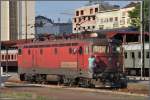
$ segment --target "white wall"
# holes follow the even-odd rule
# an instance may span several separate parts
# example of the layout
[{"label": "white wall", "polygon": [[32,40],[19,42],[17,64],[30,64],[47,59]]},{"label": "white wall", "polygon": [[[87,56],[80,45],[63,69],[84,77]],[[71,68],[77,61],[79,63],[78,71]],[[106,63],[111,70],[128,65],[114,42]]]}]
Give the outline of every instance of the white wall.
[{"label": "white wall", "polygon": [[0,25],[1,31],[0,30],[1,40],[4,41],[9,40],[9,1],[0,1],[1,3],[0,9],[1,7],[0,11],[1,15],[0,21]]}]

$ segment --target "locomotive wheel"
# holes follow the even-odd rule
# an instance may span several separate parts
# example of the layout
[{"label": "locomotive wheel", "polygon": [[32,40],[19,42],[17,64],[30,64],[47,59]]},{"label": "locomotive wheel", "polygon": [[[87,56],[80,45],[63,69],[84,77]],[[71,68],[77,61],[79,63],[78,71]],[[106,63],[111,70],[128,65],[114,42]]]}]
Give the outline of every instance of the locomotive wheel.
[{"label": "locomotive wheel", "polygon": [[25,81],[25,74],[20,74],[20,79],[21,81]]}]

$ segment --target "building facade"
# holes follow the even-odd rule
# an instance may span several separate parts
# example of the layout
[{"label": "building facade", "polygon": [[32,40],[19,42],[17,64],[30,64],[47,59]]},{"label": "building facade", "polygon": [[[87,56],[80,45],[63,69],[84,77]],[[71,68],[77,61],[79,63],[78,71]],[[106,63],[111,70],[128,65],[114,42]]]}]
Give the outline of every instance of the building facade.
[{"label": "building facade", "polygon": [[36,18],[36,22],[35,20],[37,26],[36,29],[36,33],[39,34],[45,34],[43,33],[52,34],[58,35],[63,34],[68,34],[72,33],[72,23],[55,23],[50,19],[47,18],[43,16],[37,16]]},{"label": "building facade", "polygon": [[[35,33],[35,31],[34,27],[31,28],[32,25],[33,27],[35,23],[35,1],[21,1],[15,0],[11,0],[9,1],[0,1],[1,7],[0,5],[1,11],[1,22],[0,20],[1,24],[0,23],[1,27],[1,34],[2,40],[10,40],[25,39],[26,37],[29,38],[33,38]],[[27,32],[27,36],[26,34]]]},{"label": "building facade", "polygon": [[93,4],[95,5],[91,4],[93,5],[84,6],[75,10],[75,14],[72,21],[73,25],[73,33],[79,33],[86,30],[89,31],[95,31],[96,29],[96,14],[100,12],[98,11],[103,11],[112,9],[116,9],[120,7],[119,6],[111,5],[110,5],[106,3],[99,3],[97,4]]},{"label": "building facade", "polygon": [[130,24],[131,20],[129,16],[129,13],[128,12],[133,10],[135,7],[133,6],[131,7],[127,7],[119,9],[115,9],[104,11],[102,11],[96,14],[96,30],[109,29],[121,28],[125,28],[131,26]]}]

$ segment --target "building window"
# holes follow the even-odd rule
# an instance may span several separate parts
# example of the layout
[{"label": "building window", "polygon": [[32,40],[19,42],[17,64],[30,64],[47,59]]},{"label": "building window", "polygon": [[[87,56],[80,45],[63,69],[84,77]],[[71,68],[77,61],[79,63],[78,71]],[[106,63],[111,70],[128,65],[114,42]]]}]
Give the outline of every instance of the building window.
[{"label": "building window", "polygon": [[149,52],[146,52],[146,58],[149,58]]},{"label": "building window", "polygon": [[90,29],[90,26],[88,26],[88,29]]},{"label": "building window", "polygon": [[112,22],[113,22],[113,18],[109,18],[109,21]]},{"label": "building window", "polygon": [[81,15],[84,15],[84,11],[82,9],[81,11]]},{"label": "building window", "polygon": [[91,8],[90,10],[90,14],[93,14],[93,9]]},{"label": "building window", "polygon": [[123,11],[122,16],[125,16],[126,14],[126,12],[124,12]]},{"label": "building window", "polygon": [[76,18],[74,18],[74,22],[76,22]]},{"label": "building window", "polygon": [[99,29],[104,29],[104,25],[99,25]]},{"label": "building window", "polygon": [[76,30],[76,28],[73,29]]},{"label": "building window", "polygon": [[103,19],[101,19],[101,23],[103,23]]},{"label": "building window", "polygon": [[95,8],[95,12],[98,12],[98,8]]},{"label": "building window", "polygon": [[118,21],[118,17],[115,17],[115,21]]},{"label": "building window", "polygon": [[79,18],[79,23],[81,20],[81,18]]},{"label": "building window", "polygon": [[127,24],[130,24],[131,21],[129,17],[127,20]]},{"label": "building window", "polygon": [[90,17],[88,17],[89,22],[90,21]]},{"label": "building window", "polygon": [[87,19],[85,18],[87,17],[83,17],[83,20]]},{"label": "building window", "polygon": [[92,26],[93,30],[95,27],[96,26]]},{"label": "building window", "polygon": [[93,16],[93,20],[95,20],[95,16]]},{"label": "building window", "polygon": [[141,52],[138,52],[138,58],[141,58]]},{"label": "building window", "polygon": [[76,11],[76,16],[79,16],[79,11]]},{"label": "building window", "polygon": [[125,59],[127,59],[127,52],[125,52],[124,55]]}]

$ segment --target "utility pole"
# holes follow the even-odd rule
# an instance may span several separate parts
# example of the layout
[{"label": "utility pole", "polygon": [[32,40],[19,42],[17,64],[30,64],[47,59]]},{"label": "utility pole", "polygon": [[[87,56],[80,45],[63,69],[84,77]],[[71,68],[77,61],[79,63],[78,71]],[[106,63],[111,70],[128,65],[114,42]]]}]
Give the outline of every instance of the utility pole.
[{"label": "utility pole", "polygon": [[[148,11],[149,12],[148,15],[149,17],[148,17],[149,19],[148,20],[149,21],[149,55],[150,55],[150,6],[149,7]],[[149,86],[150,86],[150,58],[149,58]],[[149,91],[149,99],[150,99],[150,91]],[[149,3],[149,5],[150,5],[150,1],[148,3]],[[149,88],[150,88],[150,87]]]},{"label": "utility pole", "polygon": [[143,76],[143,48],[142,50],[143,46],[143,1],[141,1],[140,6],[140,23],[141,21],[140,26],[140,34],[141,48],[141,80]]},{"label": "utility pole", "polygon": [[25,24],[26,22],[25,26],[25,30],[26,34],[25,32],[25,38],[27,44],[27,16],[28,18],[27,13],[27,1],[25,1]]}]

